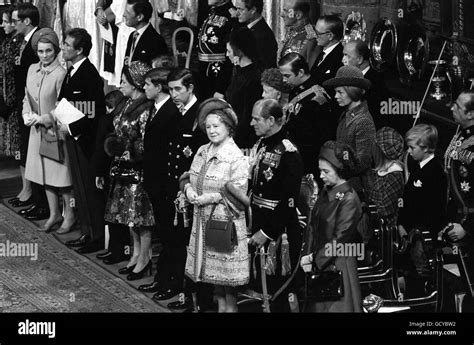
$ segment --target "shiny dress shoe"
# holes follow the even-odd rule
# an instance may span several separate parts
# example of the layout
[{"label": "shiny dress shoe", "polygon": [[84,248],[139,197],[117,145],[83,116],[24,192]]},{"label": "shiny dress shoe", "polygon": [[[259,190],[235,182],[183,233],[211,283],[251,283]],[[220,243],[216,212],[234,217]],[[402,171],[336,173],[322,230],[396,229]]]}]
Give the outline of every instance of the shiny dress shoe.
[{"label": "shiny dress shoe", "polygon": [[46,224],[47,222],[41,227],[37,231],[49,233],[53,231],[55,227],[63,222],[63,218],[61,217],[48,224]]},{"label": "shiny dress shoe", "polygon": [[20,210],[18,212],[19,215],[23,216],[27,214],[32,212],[38,208],[38,206],[37,204],[33,204],[28,207],[28,208]]},{"label": "shiny dress shoe", "polygon": [[139,291],[144,292],[150,293],[153,292],[158,292],[161,288],[160,284],[158,282],[154,281],[152,283],[148,284],[140,285],[138,288]]},{"label": "shiny dress shoe", "polygon": [[107,258],[111,256],[112,254],[112,252],[110,251],[105,251],[107,252],[103,252],[96,255],[96,258],[102,260]]},{"label": "shiny dress shoe", "polygon": [[132,281],[142,279],[148,271],[150,276],[151,274],[152,276],[152,263],[151,259],[148,263],[141,271],[137,272],[133,272],[133,271],[129,274],[128,274],[126,278],[128,281]]},{"label": "shiny dress shoe", "polygon": [[74,240],[67,241],[65,244],[69,247],[82,247],[87,244],[90,240],[90,239],[89,235],[81,235],[78,239]]},{"label": "shiny dress shoe", "polygon": [[180,293],[179,292],[179,291],[172,289],[167,289],[156,293],[152,298],[153,300],[158,301],[166,300],[170,299]]},{"label": "shiny dress shoe", "polygon": [[118,273],[122,275],[133,273],[132,272],[135,267],[136,265],[136,264],[129,267],[124,267],[118,270]]},{"label": "shiny dress shoe", "polygon": [[102,249],[103,249],[103,245],[102,241],[100,241],[94,240],[87,243],[84,246],[77,249],[76,250],[77,253],[82,254],[87,254],[96,252]]},{"label": "shiny dress shoe", "polygon": [[180,310],[193,309],[193,303],[191,298],[187,297],[186,296],[184,302],[180,300],[173,302],[171,302],[167,305],[168,309],[175,310]]},{"label": "shiny dress shoe", "polygon": [[127,255],[122,255],[114,256],[116,255],[112,255],[109,257],[104,259],[103,262],[104,264],[109,265],[117,264],[118,263],[129,260],[131,258]]},{"label": "shiny dress shoe", "polygon": [[16,207],[24,207],[29,206],[34,204],[33,198],[32,195],[29,199],[22,201],[18,198],[15,198],[8,201],[11,206]]},{"label": "shiny dress shoe", "polygon": [[19,201],[19,199],[20,198],[16,197],[14,198],[13,198],[9,200],[8,199],[8,204],[13,205],[13,203],[15,203]]},{"label": "shiny dress shoe", "polygon": [[50,215],[49,208],[37,207],[37,209],[31,212],[25,214],[23,217],[29,220],[41,220],[48,219]]}]

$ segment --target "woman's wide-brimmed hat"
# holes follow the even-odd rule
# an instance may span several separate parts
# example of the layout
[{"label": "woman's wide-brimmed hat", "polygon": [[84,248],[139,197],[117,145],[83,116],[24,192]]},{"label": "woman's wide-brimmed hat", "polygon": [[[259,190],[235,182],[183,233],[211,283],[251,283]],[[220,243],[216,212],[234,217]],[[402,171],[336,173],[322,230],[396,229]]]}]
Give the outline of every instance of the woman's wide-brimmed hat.
[{"label": "woman's wide-brimmed hat", "polygon": [[197,114],[198,124],[201,130],[205,132],[206,130],[205,121],[207,117],[210,113],[215,113],[221,117],[223,122],[225,122],[231,129],[235,130],[238,124],[238,120],[237,116],[229,103],[222,99],[218,98],[210,98],[200,104]]},{"label": "woman's wide-brimmed hat", "polygon": [[338,69],[335,77],[323,82],[323,87],[333,87],[333,88],[341,86],[351,86],[358,87],[362,89],[367,90],[371,88],[371,83],[368,79],[364,78],[362,71],[358,68],[353,66],[347,65],[348,66],[343,66]]}]

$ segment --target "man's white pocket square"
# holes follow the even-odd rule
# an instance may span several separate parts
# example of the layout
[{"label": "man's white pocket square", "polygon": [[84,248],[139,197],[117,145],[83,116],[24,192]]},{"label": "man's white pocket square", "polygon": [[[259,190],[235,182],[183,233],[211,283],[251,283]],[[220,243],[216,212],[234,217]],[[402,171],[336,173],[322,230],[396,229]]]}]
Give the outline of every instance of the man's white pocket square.
[{"label": "man's white pocket square", "polygon": [[422,187],[422,182],[419,180],[415,181],[413,182],[415,183],[413,183],[415,187]]}]

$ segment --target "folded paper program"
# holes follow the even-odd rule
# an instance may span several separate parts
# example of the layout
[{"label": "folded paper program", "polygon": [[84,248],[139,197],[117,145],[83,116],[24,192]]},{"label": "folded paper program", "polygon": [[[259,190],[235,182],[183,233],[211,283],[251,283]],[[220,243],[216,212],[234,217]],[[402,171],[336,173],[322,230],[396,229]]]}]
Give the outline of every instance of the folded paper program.
[{"label": "folded paper program", "polygon": [[52,113],[60,123],[65,124],[69,124],[78,120],[86,116],[82,112],[75,107],[64,97],[57,105],[56,109]]}]

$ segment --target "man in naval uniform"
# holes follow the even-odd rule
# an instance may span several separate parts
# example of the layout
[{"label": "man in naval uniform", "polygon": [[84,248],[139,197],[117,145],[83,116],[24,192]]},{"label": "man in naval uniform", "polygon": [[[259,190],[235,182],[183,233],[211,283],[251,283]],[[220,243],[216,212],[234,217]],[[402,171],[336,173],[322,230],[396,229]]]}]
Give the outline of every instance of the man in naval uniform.
[{"label": "man in naval uniform", "polygon": [[[253,148],[250,156],[251,182],[252,235],[249,242],[252,260],[250,288],[257,292],[264,292],[262,276],[260,248],[264,248],[266,253],[263,257],[266,263],[265,268],[267,292],[272,296],[291,278],[296,278],[293,274],[297,269],[302,236],[299,226],[296,205],[298,199],[303,172],[303,163],[297,148],[286,136],[286,131],[282,128],[283,122],[283,111],[277,100],[270,99],[263,99],[255,103],[253,110],[251,123],[259,139]],[[295,293],[295,282],[299,279],[292,279],[291,283],[275,298],[271,307],[272,311],[288,311],[289,305],[288,301],[289,293]]]},{"label": "man in naval uniform", "polygon": [[462,290],[468,297],[472,294],[474,276],[473,272],[474,238],[474,119],[474,91],[465,91],[460,94],[451,108],[455,122],[459,124],[462,130],[453,137],[445,155],[445,170],[448,176],[449,193],[448,210],[448,218],[451,222],[441,232],[439,237],[453,244],[453,254],[458,254],[457,258],[463,284]]},{"label": "man in naval uniform", "polygon": [[237,17],[237,13],[230,0],[208,0],[209,5],[212,6],[209,15],[202,25],[198,35],[198,48],[199,70],[200,99],[206,99],[212,97],[216,97],[223,98],[232,74],[232,64],[226,57],[226,46],[231,30],[238,24]]}]

